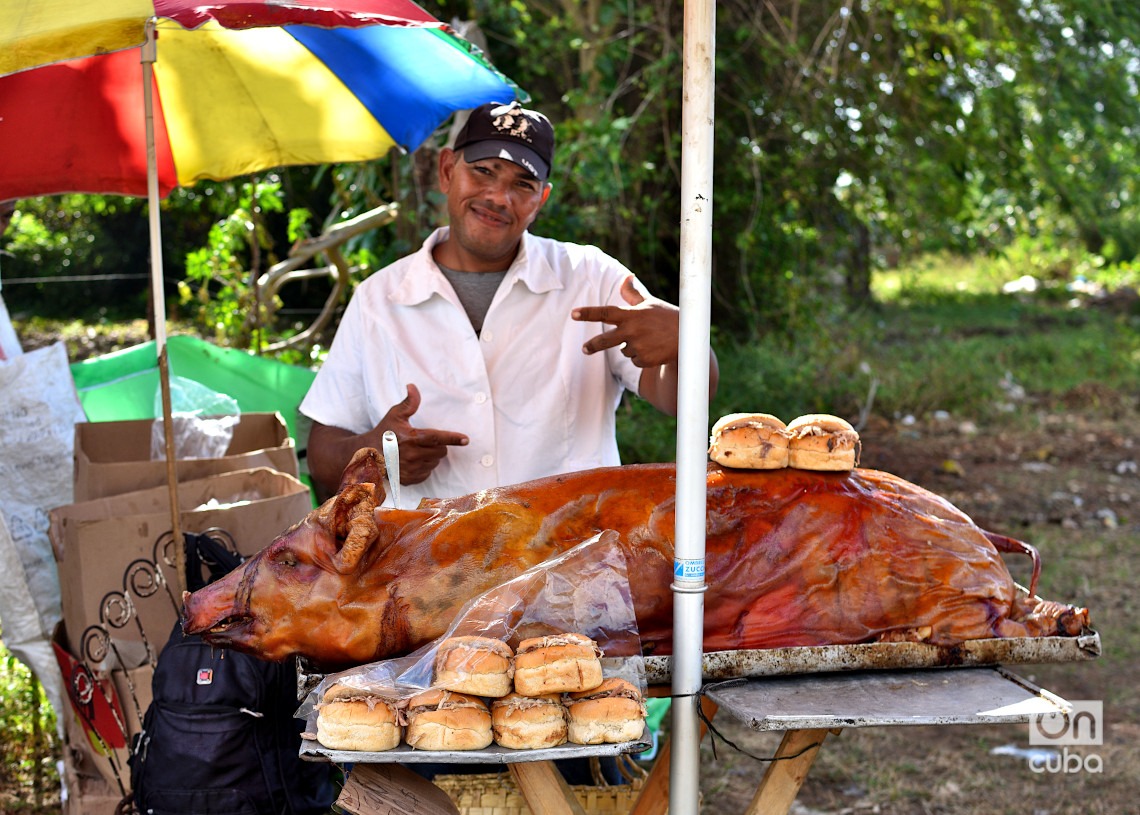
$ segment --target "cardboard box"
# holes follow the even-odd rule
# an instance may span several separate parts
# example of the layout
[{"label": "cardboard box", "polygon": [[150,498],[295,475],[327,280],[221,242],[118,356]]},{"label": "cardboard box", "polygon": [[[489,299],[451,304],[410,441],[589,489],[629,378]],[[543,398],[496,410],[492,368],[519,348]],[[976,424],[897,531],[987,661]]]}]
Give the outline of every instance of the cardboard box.
[{"label": "cardboard box", "polygon": [[[129,769],[124,763],[124,771],[121,780],[103,775],[99,767],[94,763],[90,749],[85,746],[86,738],[73,710],[68,709],[65,724],[65,742],[63,749],[62,802],[62,815],[117,815],[119,805],[125,794],[129,794]],[[110,763],[104,758],[103,766],[110,768]]]},{"label": "cardboard box", "polygon": [[63,782],[67,797],[62,801],[62,815],[118,815],[120,803],[123,797],[118,791],[118,787],[100,776],[93,776],[79,773],[70,768],[65,758],[65,770]]},{"label": "cardboard box", "polygon": [[[74,450],[74,501],[78,502],[155,487],[168,483],[167,466],[165,460],[151,460],[152,419],[107,422],[85,422],[76,424]],[[226,472],[258,468],[270,468],[297,478],[299,471],[295,444],[280,413],[242,413],[224,457],[219,458],[179,459],[176,463],[179,481],[195,480]]]},{"label": "cardboard box", "polygon": [[142,718],[151,701],[154,669],[148,665],[127,671],[112,671],[108,677],[81,670],[83,664],[72,652],[64,624],[59,623],[53,634],[52,645],[63,676],[68,708],[61,712],[65,742],[63,753],[65,773],[63,781],[69,800],[64,803],[64,811],[90,813],[103,812],[112,813],[122,797],[122,790],[129,790],[129,752],[134,735],[141,731]]},{"label": "cardboard box", "polygon": [[[122,663],[90,665],[93,670],[99,667],[136,667],[153,658],[167,640],[182,604],[175,563],[167,556],[172,542],[168,486],[164,486],[63,506],[49,512],[49,533],[59,572],[63,618],[75,653],[93,659]],[[219,474],[210,478],[179,483],[180,523],[184,532],[202,532],[217,527],[229,533],[238,551],[249,557],[307,514],[311,506],[308,488],[296,478],[267,468]],[[100,630],[106,630],[115,648],[92,648],[88,641],[91,636],[98,640]],[[92,658],[90,651],[109,652]]]}]

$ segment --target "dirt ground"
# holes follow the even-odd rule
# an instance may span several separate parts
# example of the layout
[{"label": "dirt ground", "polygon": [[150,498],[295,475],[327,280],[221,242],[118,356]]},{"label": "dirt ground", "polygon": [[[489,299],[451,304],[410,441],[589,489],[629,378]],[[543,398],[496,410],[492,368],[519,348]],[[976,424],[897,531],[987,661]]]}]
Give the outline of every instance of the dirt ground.
[{"label": "dirt ground", "polygon": [[[792,808],[797,815],[960,813],[1012,813],[1034,815],[1140,812],[1140,707],[1133,692],[1140,640],[1131,617],[1135,604],[1133,571],[1140,565],[1137,531],[1140,526],[1140,442],[1134,434],[1137,404],[1118,394],[1086,385],[1055,405],[1044,406],[1030,422],[975,422],[947,418],[907,424],[872,418],[862,433],[862,465],[891,472],[940,494],[971,515],[983,527],[1036,545],[1043,559],[1040,596],[1089,607],[1093,626],[1102,637],[1103,655],[1096,660],[1077,663],[1009,666],[1013,672],[1068,700],[1103,700],[1104,744],[1065,748],[1080,758],[1057,759],[1050,765],[1062,771],[1034,772],[1022,751],[1029,749],[1026,724],[850,728],[826,739]],[[769,765],[718,741],[714,758],[710,736],[704,737],[701,754],[703,812],[723,815],[745,811]],[[773,755],[783,734],[757,732],[726,714],[712,720],[725,738],[761,759]],[[1009,561],[1015,579],[1026,583],[1030,574],[1022,559]]]}]

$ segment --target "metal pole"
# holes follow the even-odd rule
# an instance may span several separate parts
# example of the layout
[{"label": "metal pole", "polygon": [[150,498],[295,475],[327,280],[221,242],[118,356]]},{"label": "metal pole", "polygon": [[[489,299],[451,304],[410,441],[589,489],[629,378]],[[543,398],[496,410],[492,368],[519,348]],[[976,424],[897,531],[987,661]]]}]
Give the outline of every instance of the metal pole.
[{"label": "metal pole", "polygon": [[684,14],[680,290],[680,338],[677,452],[677,486],[674,579],[674,649],[672,675],[671,761],[670,766],[670,812],[676,815],[696,815],[699,809],[699,756],[700,732],[698,692],[702,685],[703,623],[705,580],[706,473],[707,465],[709,345],[712,239],[713,102],[715,38],[715,0],[686,0]]},{"label": "metal pole", "polygon": [[148,211],[150,234],[151,283],[157,357],[162,403],[167,476],[172,532],[178,582],[176,597],[187,588],[185,568],[185,544],[180,526],[176,454],[173,436],[169,365],[166,342],[165,321],[165,309],[156,150],[155,145],[152,89],[153,67],[157,57],[155,18],[149,18],[146,24],[146,39],[141,50],[148,179]]}]

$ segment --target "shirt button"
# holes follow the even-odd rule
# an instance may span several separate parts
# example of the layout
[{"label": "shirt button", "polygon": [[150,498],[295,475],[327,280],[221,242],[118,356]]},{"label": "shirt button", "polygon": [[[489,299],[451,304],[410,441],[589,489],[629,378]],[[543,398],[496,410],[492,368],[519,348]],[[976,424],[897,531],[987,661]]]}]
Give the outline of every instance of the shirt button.
[{"label": "shirt button", "polygon": [[476,404],[481,404],[485,403],[487,399],[487,395],[483,392],[477,392],[474,397]]},{"label": "shirt button", "polygon": [[484,329],[480,334],[480,339],[484,342],[489,343],[493,340],[493,335],[491,331]]},{"label": "shirt button", "polygon": [[485,467],[491,467],[493,463],[493,456],[489,455],[485,455],[480,459],[480,463]]}]

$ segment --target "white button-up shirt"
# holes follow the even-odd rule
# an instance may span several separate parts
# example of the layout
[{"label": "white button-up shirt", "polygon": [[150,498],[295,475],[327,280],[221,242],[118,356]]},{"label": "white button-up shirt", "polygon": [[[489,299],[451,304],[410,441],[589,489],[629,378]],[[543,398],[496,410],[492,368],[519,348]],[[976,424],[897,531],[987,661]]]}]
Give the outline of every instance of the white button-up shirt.
[{"label": "white button-up shirt", "polygon": [[401,487],[401,502],[412,507],[422,497],[450,497],[554,474],[620,463],[615,434],[615,412],[625,387],[636,392],[641,371],[616,348],[586,356],[581,347],[609,326],[570,319],[573,308],[607,304],[626,305],[619,291],[630,270],[597,248],[555,241],[525,233],[517,256],[494,297],[478,338],[452,288],[432,258],[431,248],[448,237],[447,227],[435,231],[419,251],[373,274],[356,288],[326,359],[299,410],[319,423],[361,433],[375,427],[392,406],[405,399],[407,383],[418,386],[423,401],[410,421],[416,427],[461,432],[469,438],[468,446],[453,446],[425,483]]}]

